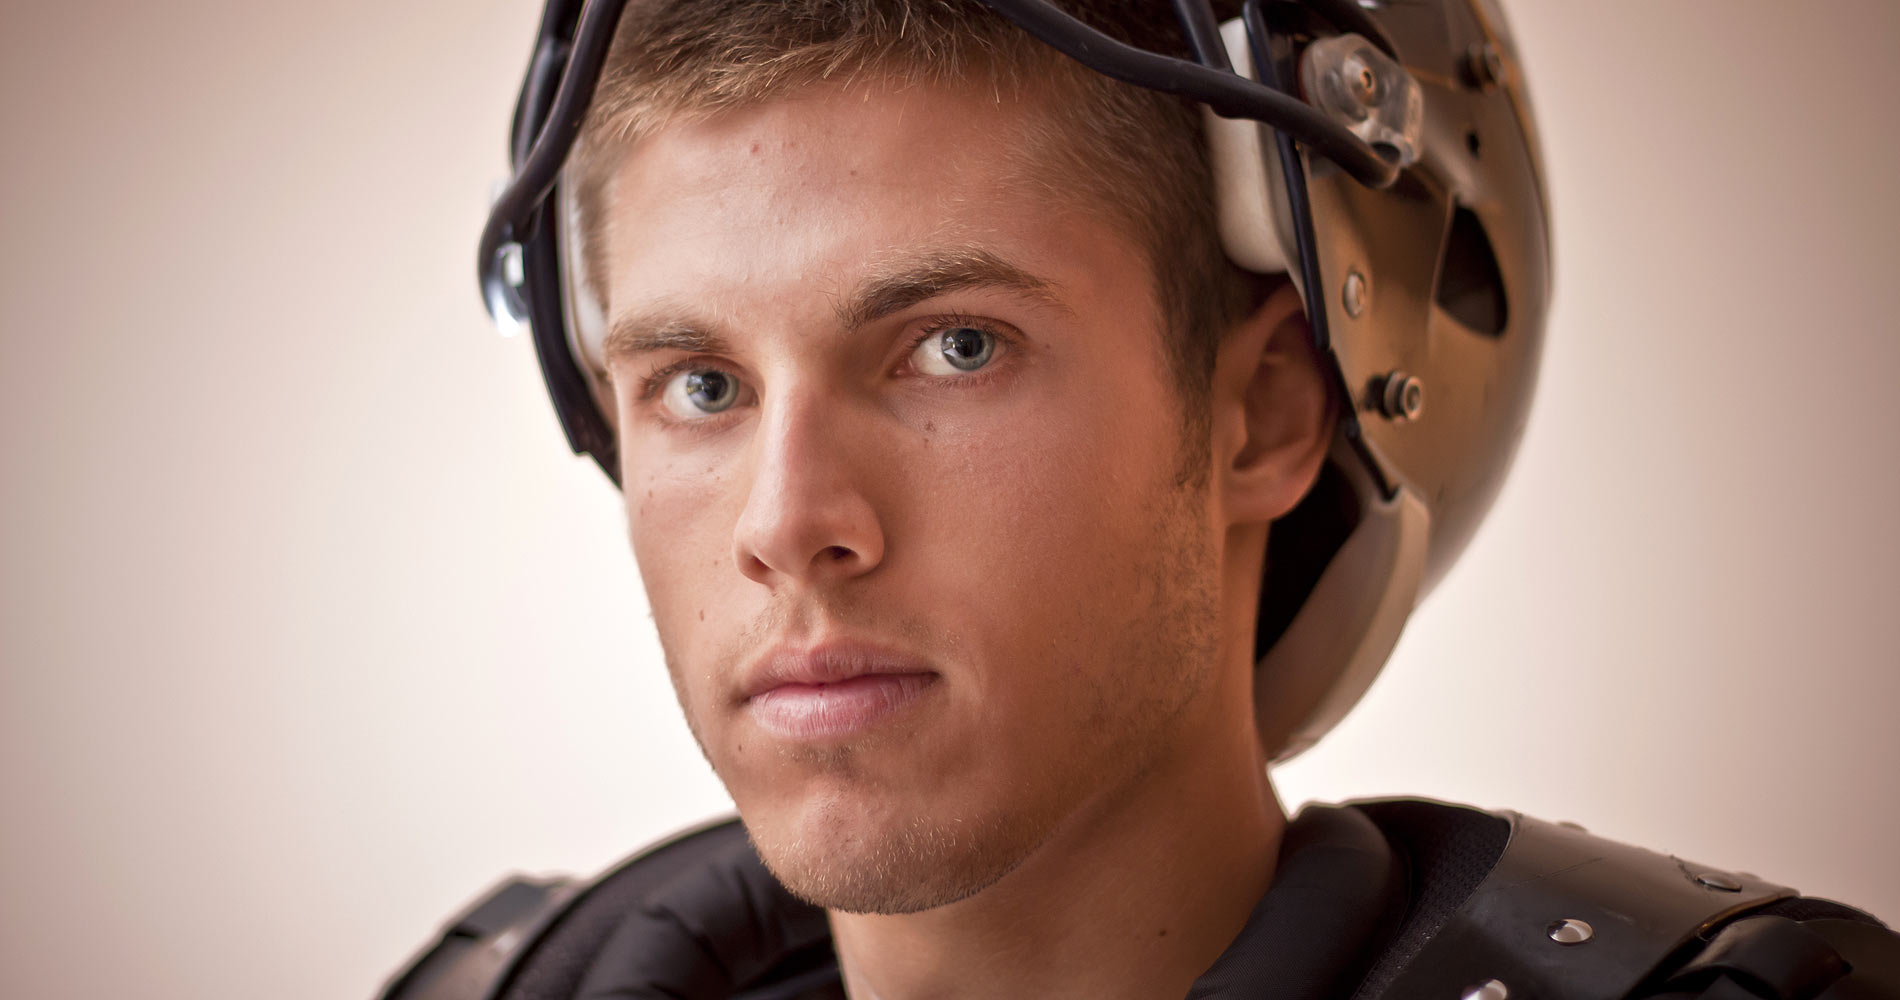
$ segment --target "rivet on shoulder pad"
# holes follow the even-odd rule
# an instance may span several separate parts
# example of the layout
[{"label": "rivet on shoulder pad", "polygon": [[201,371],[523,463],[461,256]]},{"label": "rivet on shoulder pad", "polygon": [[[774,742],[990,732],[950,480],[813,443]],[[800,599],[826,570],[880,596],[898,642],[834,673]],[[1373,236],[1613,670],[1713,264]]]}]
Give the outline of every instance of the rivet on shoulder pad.
[{"label": "rivet on shoulder pad", "polygon": [[1594,931],[1591,925],[1585,921],[1573,918],[1568,918],[1552,922],[1547,929],[1548,938],[1561,945],[1578,945],[1593,939]]},{"label": "rivet on shoulder pad", "polygon": [[1510,994],[1504,983],[1496,979],[1490,979],[1467,990],[1462,996],[1461,1000],[1507,1000]]},{"label": "rivet on shoulder pad", "polygon": [[1729,892],[1739,892],[1742,888],[1742,884],[1734,878],[1726,874],[1718,872],[1704,872],[1695,876],[1695,881],[1702,886],[1712,889]]}]

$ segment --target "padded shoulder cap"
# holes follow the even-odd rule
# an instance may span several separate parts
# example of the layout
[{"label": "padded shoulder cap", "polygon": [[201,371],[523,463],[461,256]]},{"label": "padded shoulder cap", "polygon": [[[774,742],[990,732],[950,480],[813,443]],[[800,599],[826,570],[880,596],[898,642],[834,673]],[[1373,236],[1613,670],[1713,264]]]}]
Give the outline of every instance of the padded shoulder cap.
[{"label": "padded shoulder cap", "polygon": [[[1900,938],[1863,914],[1827,901],[1798,899],[1793,890],[1747,874],[1726,871],[1594,836],[1576,827],[1531,819],[1515,813],[1486,813],[1448,805],[1413,802],[1361,804],[1375,819],[1394,810],[1467,813],[1473,825],[1509,822],[1509,838],[1491,870],[1407,963],[1374,989],[1384,997],[1590,998],[1731,996],[1741,998],[1900,997],[1888,992],[1834,994],[1826,988],[1848,972],[1848,964],[1826,945],[1831,933],[1869,961],[1880,949],[1861,939],[1883,937],[1889,966],[1900,953]],[[1711,972],[1746,945],[1754,970],[1772,969],[1789,988],[1785,991],[1750,973],[1719,983]],[[1865,929],[1840,930],[1825,920],[1792,920],[1764,914],[1817,908]],[[1877,991],[1878,974],[1869,966],[1865,985]],[[1389,835],[1405,824],[1382,821]],[[1436,816],[1440,824],[1458,817]]]},{"label": "padded shoulder cap", "polygon": [[441,934],[389,982],[379,1000],[495,1000],[520,996],[573,997],[589,961],[634,905],[681,873],[694,871],[745,848],[744,831],[733,817],[722,817],[661,839],[596,879],[514,877],[503,881],[446,924]]},{"label": "padded shoulder cap", "polygon": [[535,942],[580,890],[573,879],[539,880],[516,876],[499,884],[446,925],[441,935],[386,986],[382,1000],[489,1000],[527,946]]}]

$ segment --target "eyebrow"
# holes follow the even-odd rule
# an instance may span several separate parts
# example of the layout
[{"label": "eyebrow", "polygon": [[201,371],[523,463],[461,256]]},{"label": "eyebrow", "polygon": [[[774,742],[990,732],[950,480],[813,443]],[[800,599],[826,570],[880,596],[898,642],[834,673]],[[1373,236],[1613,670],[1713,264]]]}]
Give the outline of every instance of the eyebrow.
[{"label": "eyebrow", "polygon": [[707,326],[672,318],[672,314],[657,312],[627,315],[615,321],[601,345],[601,358],[611,371],[614,361],[623,361],[648,353],[671,350],[687,353],[727,353],[727,341]]},{"label": "eyebrow", "polygon": [[1053,292],[1050,283],[994,252],[979,246],[964,246],[904,255],[879,263],[854,294],[839,303],[837,313],[841,328],[855,329],[935,297],[955,291],[977,288],[998,288],[1024,294],[1043,304],[1067,312],[1067,308]]},{"label": "eyebrow", "polygon": [[[949,292],[979,288],[996,288],[1021,293],[1041,304],[1067,313],[1071,309],[1053,293],[1051,283],[992,251],[975,245],[901,254],[875,264],[870,274],[852,294],[839,300],[834,310],[841,329],[854,330]],[[684,318],[679,311],[664,308],[627,315],[615,321],[602,343],[602,359],[609,364],[651,352],[728,353],[728,341],[710,324]]]}]

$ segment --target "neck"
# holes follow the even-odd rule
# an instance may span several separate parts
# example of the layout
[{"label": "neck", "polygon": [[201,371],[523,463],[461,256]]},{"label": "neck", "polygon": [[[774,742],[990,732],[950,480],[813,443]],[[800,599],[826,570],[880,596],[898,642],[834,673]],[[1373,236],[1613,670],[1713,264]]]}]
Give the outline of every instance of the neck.
[{"label": "neck", "polygon": [[1251,722],[1251,671],[1226,671],[1244,683],[1206,692],[1205,715],[1186,728],[1203,737],[1172,748],[1130,787],[1105,795],[1065,821],[1024,864],[994,885],[960,902],[911,915],[830,914],[848,994],[856,1000],[928,1000],[1004,996],[1127,998],[1183,995],[1235,937],[1270,884],[1285,817],[1269,783]]}]

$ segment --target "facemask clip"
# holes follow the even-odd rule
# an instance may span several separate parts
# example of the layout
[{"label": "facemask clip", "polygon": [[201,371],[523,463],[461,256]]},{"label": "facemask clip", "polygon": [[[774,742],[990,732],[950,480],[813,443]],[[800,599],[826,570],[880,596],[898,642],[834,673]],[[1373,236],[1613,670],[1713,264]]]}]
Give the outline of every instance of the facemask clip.
[{"label": "facemask clip", "polygon": [[1308,45],[1300,59],[1300,79],[1306,97],[1313,105],[1370,146],[1383,157],[1403,168],[1417,161],[1423,120],[1423,95],[1419,84],[1402,66],[1365,38],[1354,33],[1322,38]]}]

